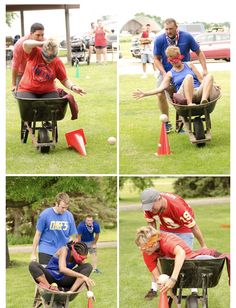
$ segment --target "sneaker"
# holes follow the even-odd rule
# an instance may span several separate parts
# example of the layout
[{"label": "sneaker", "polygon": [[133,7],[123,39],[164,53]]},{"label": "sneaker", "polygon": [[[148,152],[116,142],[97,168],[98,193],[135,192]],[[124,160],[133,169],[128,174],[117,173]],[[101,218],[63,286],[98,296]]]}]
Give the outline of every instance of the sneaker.
[{"label": "sneaker", "polygon": [[95,273],[101,273],[99,274],[103,273],[98,269],[97,268],[92,271]]},{"label": "sneaker", "polygon": [[152,289],[150,289],[147,294],[146,294],[144,298],[147,300],[151,300],[155,297],[157,297],[157,291],[155,291]]},{"label": "sneaker", "polygon": [[140,78],[143,78],[141,79],[146,78],[147,78],[147,76],[145,72],[143,75],[142,74]]},{"label": "sneaker", "polygon": [[165,122],[165,126],[167,134],[171,132],[173,129],[172,124],[169,122]]}]

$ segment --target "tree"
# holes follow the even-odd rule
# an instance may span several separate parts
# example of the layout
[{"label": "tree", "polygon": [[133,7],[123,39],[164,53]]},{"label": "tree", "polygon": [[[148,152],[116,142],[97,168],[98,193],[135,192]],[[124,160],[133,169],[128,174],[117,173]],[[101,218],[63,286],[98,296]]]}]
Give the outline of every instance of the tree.
[{"label": "tree", "polygon": [[179,194],[180,195],[184,198],[208,197],[225,196],[230,195],[230,177],[180,177],[175,181],[174,186],[175,193]]},{"label": "tree", "polygon": [[124,187],[125,183],[129,181],[132,182],[133,186],[133,189],[138,189],[136,190],[141,191],[148,187],[149,187],[153,186],[153,182],[152,178],[144,177],[120,177],[119,180],[119,188],[120,190]]},{"label": "tree", "polygon": [[6,12],[6,19],[5,17],[6,21],[6,24],[10,27],[12,23],[15,19],[16,18],[18,18],[18,13],[14,12]]}]

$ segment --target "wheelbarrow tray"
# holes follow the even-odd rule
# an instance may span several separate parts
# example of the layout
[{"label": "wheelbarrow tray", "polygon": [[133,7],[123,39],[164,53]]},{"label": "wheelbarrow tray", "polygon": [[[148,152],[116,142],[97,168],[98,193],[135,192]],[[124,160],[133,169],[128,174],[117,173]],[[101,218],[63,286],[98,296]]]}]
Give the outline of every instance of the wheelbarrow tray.
[{"label": "wheelbarrow tray", "polygon": [[55,119],[56,121],[61,120],[63,119],[66,113],[68,104],[68,100],[65,98],[56,98],[38,99],[22,98],[18,98],[16,95],[16,99],[18,103],[20,114],[22,121],[32,122],[35,121],[48,121],[52,120],[52,113],[56,114],[55,115]]},{"label": "wheelbarrow tray", "polygon": [[[185,260],[180,272],[180,274],[176,284],[177,289],[179,286],[181,273],[184,275],[182,282],[182,288],[202,288],[202,276],[206,274],[208,278],[206,282],[206,288],[211,288],[216,286],[219,282],[224,265],[225,261],[225,258],[217,258],[213,259],[203,259],[205,260],[189,259]],[[174,266],[175,260],[170,258],[159,258],[162,270],[162,273],[166,274],[171,276]]]},{"label": "wheelbarrow tray", "polygon": [[45,288],[38,284],[36,284],[39,291],[40,296],[44,299],[45,302],[50,302],[53,295],[54,297],[53,302],[58,303],[64,303],[68,301],[72,301],[76,298],[78,294],[82,292],[86,287],[82,285],[76,292],[70,292],[70,293],[62,291],[57,291],[49,290]]},{"label": "wheelbarrow tray", "polygon": [[198,116],[205,115],[205,111],[206,112],[209,114],[214,110],[217,100],[221,97],[221,93],[213,100],[205,104],[191,105],[185,105],[175,104],[171,98],[168,92],[165,92],[167,100],[171,105],[173,105],[179,115],[183,117],[188,117],[190,112],[191,114],[191,116]]}]

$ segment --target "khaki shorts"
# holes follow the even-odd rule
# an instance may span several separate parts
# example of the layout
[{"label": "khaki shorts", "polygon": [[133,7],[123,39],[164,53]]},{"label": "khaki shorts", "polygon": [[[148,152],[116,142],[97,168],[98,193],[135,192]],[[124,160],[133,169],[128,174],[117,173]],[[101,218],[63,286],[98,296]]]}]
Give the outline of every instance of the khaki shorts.
[{"label": "khaki shorts", "polygon": [[[203,81],[201,85],[197,88],[194,88],[193,97],[192,103],[199,104],[201,101],[203,89],[204,81]],[[220,92],[219,88],[215,85],[213,85],[211,92],[208,99],[211,101],[215,99],[219,96]],[[183,84],[182,84],[177,93],[179,93],[185,96],[184,93],[184,91]]]}]

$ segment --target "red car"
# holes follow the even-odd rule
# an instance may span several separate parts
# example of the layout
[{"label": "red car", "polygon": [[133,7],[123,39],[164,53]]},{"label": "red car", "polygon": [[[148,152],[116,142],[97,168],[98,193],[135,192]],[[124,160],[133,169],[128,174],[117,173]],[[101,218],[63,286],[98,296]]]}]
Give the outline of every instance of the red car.
[{"label": "red car", "polygon": [[[200,45],[201,50],[204,52],[206,59],[222,59],[226,61],[230,61],[230,33],[226,32],[207,32],[209,33],[204,33],[199,35],[195,37],[196,40]],[[195,60],[198,59],[196,54],[193,52],[190,53],[191,60]]]}]

